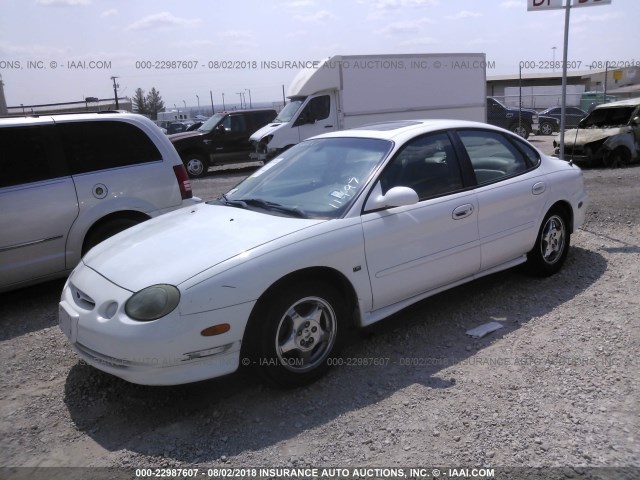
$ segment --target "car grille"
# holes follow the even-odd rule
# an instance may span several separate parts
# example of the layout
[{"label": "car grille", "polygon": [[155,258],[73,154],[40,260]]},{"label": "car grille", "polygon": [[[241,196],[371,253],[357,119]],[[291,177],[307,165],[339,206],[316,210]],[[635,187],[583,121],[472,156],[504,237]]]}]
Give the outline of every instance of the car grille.
[{"label": "car grille", "polygon": [[95,307],[95,301],[91,297],[80,290],[72,284],[70,286],[74,302],[81,308],[85,310],[92,311]]}]

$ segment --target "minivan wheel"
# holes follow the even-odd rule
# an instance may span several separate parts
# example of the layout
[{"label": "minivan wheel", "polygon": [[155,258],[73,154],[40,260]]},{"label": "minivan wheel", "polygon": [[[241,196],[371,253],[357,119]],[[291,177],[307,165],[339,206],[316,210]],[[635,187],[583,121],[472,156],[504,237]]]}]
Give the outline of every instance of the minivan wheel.
[{"label": "minivan wheel", "polygon": [[527,255],[527,261],[526,266],[531,273],[538,276],[549,276],[554,274],[559,271],[566,258],[570,245],[570,233],[566,216],[562,209],[556,208],[548,212],[544,219],[540,228],[534,248]]},{"label": "minivan wheel", "polygon": [[82,254],[83,256],[92,248],[110,237],[142,222],[144,220],[139,220],[128,218],[118,218],[116,219],[110,220],[102,224],[97,226],[90,231],[85,238],[82,249]]},{"label": "minivan wheel", "polygon": [[204,176],[208,171],[208,166],[203,156],[196,154],[192,154],[184,156],[183,162],[190,178],[198,178]]}]

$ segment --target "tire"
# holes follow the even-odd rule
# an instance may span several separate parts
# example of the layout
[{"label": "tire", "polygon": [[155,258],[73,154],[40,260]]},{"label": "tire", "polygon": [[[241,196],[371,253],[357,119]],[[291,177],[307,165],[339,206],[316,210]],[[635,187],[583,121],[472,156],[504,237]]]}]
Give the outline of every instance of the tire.
[{"label": "tire", "polygon": [[552,124],[548,122],[545,122],[540,125],[539,130],[540,134],[545,135],[551,135],[554,133],[554,129]]},{"label": "tire", "polygon": [[251,363],[262,377],[270,383],[283,387],[297,387],[314,381],[326,373],[345,338],[348,324],[346,302],[343,295],[336,288],[324,283],[307,281],[297,284],[289,284],[272,295],[273,299],[257,313],[261,323],[256,323],[252,342]]},{"label": "tire", "polygon": [[526,139],[528,138],[531,132],[531,128],[527,123],[521,122],[519,125],[517,122],[510,125],[509,129],[510,131]]},{"label": "tire", "polygon": [[140,223],[145,220],[139,220],[128,218],[117,218],[119,219],[114,219],[96,227],[89,232],[85,238],[82,249],[82,254],[83,256],[92,248],[108,238],[127,229]]},{"label": "tire", "polygon": [[526,266],[529,272],[534,275],[544,277],[552,275],[559,271],[565,260],[570,247],[570,233],[566,214],[560,209],[556,208],[549,211],[545,217],[540,228],[534,248],[527,255],[527,261]]},{"label": "tire", "polygon": [[604,166],[612,168],[620,168],[628,166],[630,164],[631,156],[629,152],[626,148],[622,147],[618,147],[613,151],[603,157],[603,162]]},{"label": "tire", "polygon": [[196,154],[183,155],[183,162],[190,178],[198,178],[202,177],[206,175],[208,171],[208,165],[205,159],[202,155]]}]

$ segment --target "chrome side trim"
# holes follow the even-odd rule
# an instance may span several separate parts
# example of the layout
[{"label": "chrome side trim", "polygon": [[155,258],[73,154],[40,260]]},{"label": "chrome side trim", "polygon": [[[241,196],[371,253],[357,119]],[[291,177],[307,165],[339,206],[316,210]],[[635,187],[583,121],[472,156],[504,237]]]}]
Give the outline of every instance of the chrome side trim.
[{"label": "chrome side trim", "polygon": [[25,247],[36,245],[47,242],[64,238],[64,235],[59,235],[57,236],[43,239],[27,242],[21,244],[13,245],[2,247],[0,247],[0,252],[12,250]]}]

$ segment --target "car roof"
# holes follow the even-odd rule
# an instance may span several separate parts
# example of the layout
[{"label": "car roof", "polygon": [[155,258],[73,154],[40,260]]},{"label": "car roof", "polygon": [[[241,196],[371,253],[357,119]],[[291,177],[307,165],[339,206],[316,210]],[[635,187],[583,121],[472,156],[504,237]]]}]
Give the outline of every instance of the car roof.
[{"label": "car roof", "polygon": [[421,120],[401,120],[384,122],[367,125],[351,129],[327,133],[312,138],[329,138],[350,137],[371,138],[387,140],[401,140],[407,136],[412,136],[418,133],[428,133],[442,130],[466,128],[479,128],[502,132],[506,130],[484,123],[471,121],[444,119],[425,119]]},{"label": "car roof", "polygon": [[623,100],[597,105],[594,109],[599,109],[616,107],[627,106],[640,106],[640,97]]},{"label": "car roof", "polygon": [[53,121],[58,122],[65,121],[94,121],[108,119],[148,119],[141,115],[133,113],[121,111],[103,111],[101,112],[77,113],[73,112],[69,113],[49,114],[23,115],[17,115],[0,118],[0,126],[4,126],[22,124],[49,122]]}]

